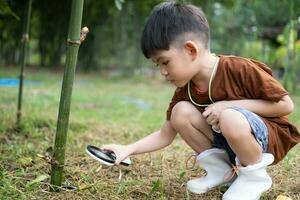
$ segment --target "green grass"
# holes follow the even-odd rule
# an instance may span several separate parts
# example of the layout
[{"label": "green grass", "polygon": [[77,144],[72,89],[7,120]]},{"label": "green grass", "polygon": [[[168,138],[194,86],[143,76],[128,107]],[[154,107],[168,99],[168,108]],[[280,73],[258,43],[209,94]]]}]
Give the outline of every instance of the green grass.
[{"label": "green grass", "polygon": [[[22,129],[17,132],[14,126],[16,114],[18,87],[0,87],[0,199],[200,199],[221,199],[223,188],[218,188],[205,195],[199,196],[187,193],[184,185],[188,179],[204,173],[197,167],[192,170],[187,170],[185,166],[186,159],[191,151],[178,136],[172,145],[160,151],[132,157],[133,165],[122,168],[122,177],[119,181],[119,167],[109,168],[101,165],[88,157],[84,151],[87,144],[100,145],[104,143],[127,143],[132,142],[160,128],[165,118],[165,112],[174,89],[163,81],[157,78],[138,77],[124,78],[105,78],[96,74],[77,74],[73,90],[68,141],[66,153],[65,180],[64,184],[77,186],[82,190],[76,191],[63,191],[59,193],[49,193],[49,174],[51,170],[50,165],[47,160],[51,154],[56,125],[61,86],[62,73],[45,71],[28,71],[25,79],[43,81],[43,85],[26,85],[24,89]],[[300,148],[298,144],[280,164],[269,168],[275,184],[261,199],[275,199],[280,193],[295,199],[300,199],[299,166],[300,156]],[[296,110],[289,118],[299,127],[300,123],[300,96],[292,96],[296,106]],[[15,69],[0,69],[0,78],[7,77],[16,78],[18,73]],[[147,107],[140,107],[133,101],[139,99],[146,103]]]}]

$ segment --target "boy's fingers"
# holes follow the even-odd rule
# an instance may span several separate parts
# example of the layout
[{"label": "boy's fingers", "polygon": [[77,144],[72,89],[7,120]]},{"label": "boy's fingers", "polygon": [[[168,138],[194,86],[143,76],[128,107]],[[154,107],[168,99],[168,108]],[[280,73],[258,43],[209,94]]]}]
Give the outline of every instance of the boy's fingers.
[{"label": "boy's fingers", "polygon": [[212,119],[210,122],[210,124],[215,125],[217,121],[216,119]]},{"label": "boy's fingers", "polygon": [[118,155],[117,158],[115,162],[115,165],[119,165],[120,164],[122,160],[118,158]]},{"label": "boy's fingers", "polygon": [[214,120],[214,117],[211,115],[210,115],[206,118],[206,122],[210,124],[212,124]]},{"label": "boy's fingers", "polygon": [[205,110],[202,114],[206,119],[209,115],[209,110]]},{"label": "boy's fingers", "polygon": [[112,150],[114,146],[115,145],[104,145],[100,147],[102,148],[100,149],[107,150]]}]

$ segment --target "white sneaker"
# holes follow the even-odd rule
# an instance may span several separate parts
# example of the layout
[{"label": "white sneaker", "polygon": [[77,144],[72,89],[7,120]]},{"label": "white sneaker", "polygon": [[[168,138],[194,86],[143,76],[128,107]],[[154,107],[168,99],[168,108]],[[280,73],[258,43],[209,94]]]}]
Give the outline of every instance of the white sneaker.
[{"label": "white sneaker", "polygon": [[263,192],[267,191],[271,187],[272,183],[272,179],[268,174],[266,170],[267,166],[273,163],[274,159],[273,155],[269,153],[263,153],[262,160],[258,163],[253,165],[249,165],[245,167],[238,167],[238,176],[223,196],[223,200],[259,200],[259,199]]},{"label": "white sneaker", "polygon": [[233,172],[229,158],[225,150],[216,148],[212,148],[205,151],[201,153],[197,156],[197,160],[201,167],[207,172],[207,176],[192,180],[187,182],[187,188],[190,192],[200,194],[205,193],[217,186],[224,185],[230,185],[232,181],[236,176]]}]

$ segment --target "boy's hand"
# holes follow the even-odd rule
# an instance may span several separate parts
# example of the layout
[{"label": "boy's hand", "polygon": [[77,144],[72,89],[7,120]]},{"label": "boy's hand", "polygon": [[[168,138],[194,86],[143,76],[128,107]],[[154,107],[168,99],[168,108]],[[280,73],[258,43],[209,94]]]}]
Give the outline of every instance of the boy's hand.
[{"label": "boy's hand", "polygon": [[113,151],[115,153],[116,157],[116,159],[115,164],[118,165],[120,164],[120,162],[127,158],[131,153],[132,155],[132,149],[129,148],[131,147],[124,145],[110,144],[108,145],[104,145],[100,148],[103,150]]},{"label": "boy's hand", "polygon": [[209,105],[209,106],[205,108],[205,111],[201,114],[206,118],[206,122],[211,125],[214,126],[218,126],[219,120],[220,115],[222,111],[231,106],[228,101],[221,101],[214,103]]}]

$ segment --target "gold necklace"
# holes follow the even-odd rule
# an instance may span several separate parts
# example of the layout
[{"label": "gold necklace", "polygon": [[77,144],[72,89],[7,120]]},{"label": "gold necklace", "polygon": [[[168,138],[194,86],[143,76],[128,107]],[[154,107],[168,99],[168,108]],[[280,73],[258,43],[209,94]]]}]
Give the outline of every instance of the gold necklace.
[{"label": "gold necklace", "polygon": [[[218,56],[217,59],[213,67],[213,71],[210,77],[209,82],[209,86],[208,90],[209,98],[212,103],[214,103],[214,102],[211,97],[211,85],[213,77],[215,74],[217,66],[219,60]],[[190,101],[191,99],[192,104],[195,104],[193,105],[201,107],[205,107],[211,104],[199,104],[195,102],[192,98],[190,90],[190,80],[188,83],[188,94]]]}]

